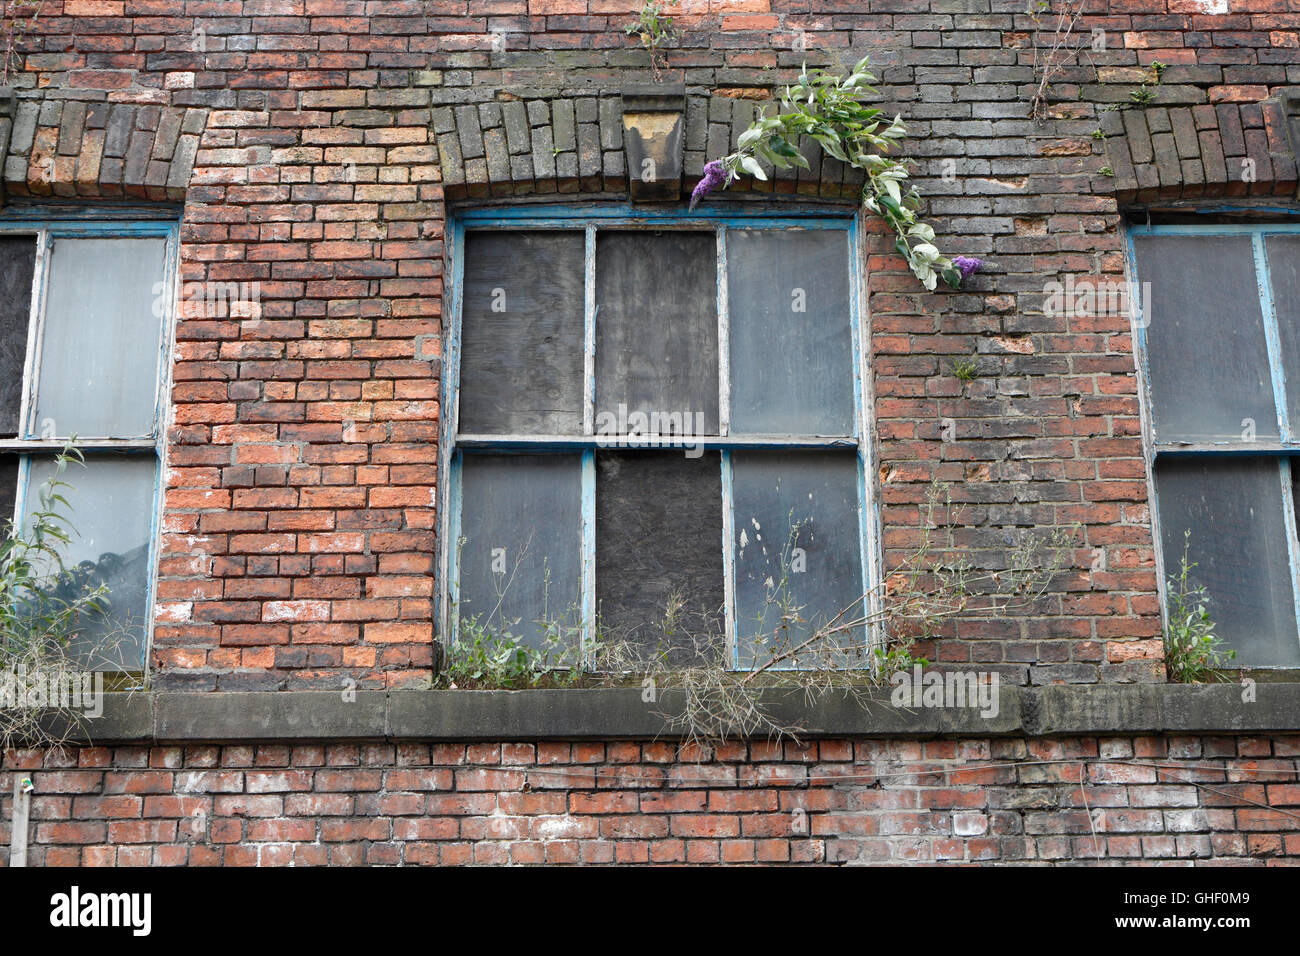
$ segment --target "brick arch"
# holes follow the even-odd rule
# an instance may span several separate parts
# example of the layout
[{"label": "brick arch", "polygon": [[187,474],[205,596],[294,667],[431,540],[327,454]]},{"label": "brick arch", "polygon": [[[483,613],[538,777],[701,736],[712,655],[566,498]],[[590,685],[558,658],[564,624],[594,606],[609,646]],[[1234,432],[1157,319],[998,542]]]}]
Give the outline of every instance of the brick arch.
[{"label": "brick arch", "polygon": [[0,151],[3,197],[32,196],[101,199],[129,197],[158,201],[184,201],[201,138],[207,124],[209,109],[41,97],[17,99],[0,105]]},{"label": "brick arch", "polygon": [[1114,195],[1121,203],[1193,199],[1201,197],[1295,196],[1297,188],[1296,129],[1300,127],[1300,113],[1290,91],[1257,103],[1227,102],[1189,106],[1131,108],[1101,114],[1107,157],[1115,176],[1095,178],[1093,187],[1098,194]]},{"label": "brick arch", "polygon": [[[522,97],[434,107],[431,122],[438,149],[445,196],[449,199],[534,195],[625,192],[628,186],[623,127],[623,99],[618,93],[595,93],[578,95]],[[687,92],[685,99],[682,199],[687,198],[708,160],[727,154],[762,104],[750,99]],[[803,146],[811,168],[780,171],[767,183],[746,178],[731,188],[756,193],[796,194],[833,199],[857,197],[864,181],[861,172],[823,154],[820,147],[810,141]]]}]

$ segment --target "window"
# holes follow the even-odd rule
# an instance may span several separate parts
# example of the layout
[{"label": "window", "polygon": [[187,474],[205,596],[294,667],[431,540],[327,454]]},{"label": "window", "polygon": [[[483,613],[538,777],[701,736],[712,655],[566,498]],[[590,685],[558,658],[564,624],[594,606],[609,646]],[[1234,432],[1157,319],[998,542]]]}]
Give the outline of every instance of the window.
[{"label": "window", "polygon": [[1300,667],[1300,572],[1295,511],[1300,449],[1300,225],[1148,225],[1131,229],[1131,251],[1141,285],[1140,307],[1134,310],[1150,435],[1156,523],[1165,577],[1177,573],[1186,543],[1192,582],[1206,588],[1218,634],[1237,652],[1236,663],[1247,667]]},{"label": "window", "polygon": [[[681,600],[679,634],[724,634],[734,663],[743,666],[760,657],[752,638],[776,629],[780,588],[802,612],[788,635],[792,641],[837,618],[859,622],[874,571],[866,483],[869,448],[857,311],[859,258],[855,220],[821,215],[731,218],[719,211],[698,214],[518,208],[472,211],[455,221],[454,296],[444,382],[444,500],[442,633],[454,637],[466,619],[540,643],[551,626],[573,625],[589,640],[596,625],[656,643],[669,600]],[[865,644],[866,629],[849,630]]]},{"label": "window", "polygon": [[85,664],[99,669],[142,670],[149,630],[157,519],[164,353],[174,270],[176,224],[161,221],[124,223],[7,221],[0,224],[0,502],[20,527],[39,503],[38,490],[52,473],[56,455],[72,438],[85,457],[85,466],[72,465],[64,477],[74,535],[63,556],[66,567],[78,567],[92,586],[108,585],[108,608],[80,632],[70,651]]}]

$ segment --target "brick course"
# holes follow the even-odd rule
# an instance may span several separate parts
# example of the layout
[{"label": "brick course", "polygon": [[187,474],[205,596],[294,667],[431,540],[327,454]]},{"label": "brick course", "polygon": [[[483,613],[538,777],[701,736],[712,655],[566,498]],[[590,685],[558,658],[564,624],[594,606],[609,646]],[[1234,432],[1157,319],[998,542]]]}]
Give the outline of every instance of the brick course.
[{"label": "brick course", "polygon": [[[20,751],[4,765],[33,779],[31,865],[160,866],[690,863],[694,864],[1039,863],[1089,862],[1158,864],[1275,865],[1299,860],[1300,736],[1271,737],[1102,737],[1024,740],[820,740],[801,744],[730,743],[704,749],[661,742],[204,746],[85,748],[58,759]],[[9,821],[11,796],[0,799],[0,816]]]}]

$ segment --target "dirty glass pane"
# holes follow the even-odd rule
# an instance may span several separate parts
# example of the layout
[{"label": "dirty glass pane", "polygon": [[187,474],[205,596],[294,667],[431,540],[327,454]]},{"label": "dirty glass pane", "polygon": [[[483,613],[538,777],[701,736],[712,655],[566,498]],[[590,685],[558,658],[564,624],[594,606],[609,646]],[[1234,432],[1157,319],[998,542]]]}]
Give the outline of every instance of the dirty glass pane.
[{"label": "dirty glass pane", "polygon": [[1192,584],[1206,587],[1210,598],[1209,610],[1219,636],[1238,652],[1233,666],[1300,666],[1300,641],[1298,637],[1278,460],[1267,458],[1182,458],[1157,462],[1156,477],[1166,578],[1177,576],[1184,547],[1184,533],[1189,531],[1188,559],[1197,565],[1188,576]]},{"label": "dirty glass pane", "polygon": [[[671,663],[702,663],[692,649],[697,641],[702,653],[723,650],[724,615],[720,458],[716,451],[692,458],[680,451],[597,451],[596,456],[596,596],[602,629],[653,649],[659,645],[669,649]],[[664,627],[666,612],[677,598],[681,606],[671,629]]]},{"label": "dirty glass pane", "polygon": [[35,237],[0,237],[0,437],[15,437],[18,433],[27,345],[36,245]]},{"label": "dirty glass pane", "polygon": [[459,432],[472,434],[581,434],[583,421],[585,236],[580,230],[545,232],[469,232],[465,242]]},{"label": "dirty glass pane", "polygon": [[1251,428],[1256,439],[1277,439],[1278,431],[1250,237],[1240,236],[1145,236],[1135,239],[1140,281],[1151,285],[1143,299],[1143,316],[1150,322],[1146,330],[1157,442],[1241,441]]},{"label": "dirty glass pane", "polygon": [[161,239],[59,239],[53,241],[38,389],[35,434],[44,437],[134,437],[151,435],[154,427],[162,321],[160,295],[164,276],[165,242]]},{"label": "dirty glass pane", "polygon": [[0,454],[0,534],[7,533],[15,516],[16,490],[19,460],[16,454]]},{"label": "dirty glass pane", "polygon": [[[72,486],[60,489],[71,509],[62,509],[75,531],[62,556],[67,570],[55,593],[64,600],[75,596],[77,587],[107,585],[110,603],[104,615],[97,615],[70,648],[76,657],[95,666],[137,670],[142,669],[148,612],[147,601],[151,569],[150,552],[155,500],[156,459],[151,455],[87,455],[85,466],[71,463],[60,479]],[[54,473],[54,459],[42,456],[31,461],[24,511],[29,516],[40,507],[39,489]]]},{"label": "dirty glass pane", "polygon": [[539,648],[546,637],[548,623],[558,628],[581,623],[582,514],[581,509],[581,454],[464,454],[462,464],[461,541],[457,543],[460,604],[455,613],[461,622],[459,640],[469,636],[465,621],[476,619],[478,625],[495,634],[508,632]]},{"label": "dirty glass pane", "polygon": [[1300,235],[1266,236],[1265,243],[1272,289],[1274,309],[1278,324],[1283,366],[1285,374],[1288,411],[1293,440],[1300,430]]},{"label": "dirty glass pane", "polygon": [[850,318],[848,240],[842,230],[730,230],[727,235],[727,264],[731,386],[730,434],[776,434],[844,436],[854,435],[854,377]]},{"label": "dirty glass pane", "polygon": [[623,232],[598,232],[596,255],[596,430],[598,435],[636,430],[639,415],[658,420],[680,413],[682,420],[691,422],[690,434],[718,434],[717,262],[715,233],[673,231]]},{"label": "dirty glass pane", "polygon": [[[767,660],[773,653],[799,644],[824,628],[831,639],[819,647],[865,645],[865,627],[837,628],[861,619],[864,592],[859,515],[859,470],[856,452],[738,451],[731,453],[737,642],[741,666]],[[823,650],[824,657],[809,656],[797,662],[802,666],[824,666],[854,662]]]}]

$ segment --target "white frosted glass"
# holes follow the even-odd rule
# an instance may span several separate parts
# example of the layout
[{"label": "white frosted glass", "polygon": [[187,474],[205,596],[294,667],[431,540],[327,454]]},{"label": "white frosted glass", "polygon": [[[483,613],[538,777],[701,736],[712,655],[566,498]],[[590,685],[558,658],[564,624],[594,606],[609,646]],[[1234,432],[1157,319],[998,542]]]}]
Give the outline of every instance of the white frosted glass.
[{"label": "white frosted glass", "polygon": [[155,306],[164,276],[165,246],[164,239],[59,239],[53,241],[46,305],[34,435],[41,437],[141,437],[153,434],[159,375],[161,308]]}]

